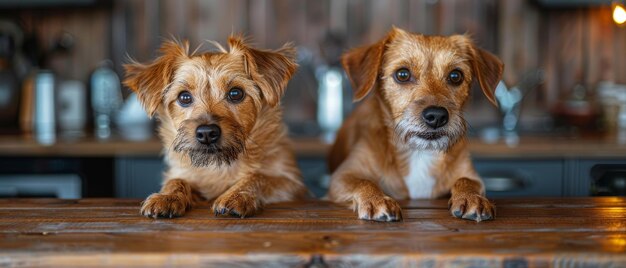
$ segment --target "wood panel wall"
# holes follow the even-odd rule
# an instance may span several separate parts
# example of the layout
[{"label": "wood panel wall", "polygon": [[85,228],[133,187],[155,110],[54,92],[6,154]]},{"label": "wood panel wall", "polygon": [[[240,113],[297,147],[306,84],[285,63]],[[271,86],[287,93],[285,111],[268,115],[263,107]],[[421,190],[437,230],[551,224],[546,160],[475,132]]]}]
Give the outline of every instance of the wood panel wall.
[{"label": "wood panel wall", "polygon": [[57,53],[50,57],[46,66],[39,66],[45,68],[52,68],[61,79],[76,79],[86,82],[90,74],[102,61],[111,59],[111,18],[109,10],[97,9],[79,9],[73,10],[53,9],[51,10],[20,11],[18,15],[12,18],[23,28],[26,35],[33,32],[40,41],[39,46],[45,51],[51,50],[58,38],[64,33],[69,33],[74,38],[74,45],[68,53]]},{"label": "wood panel wall", "polygon": [[[77,37],[77,46],[73,53],[55,61],[55,66],[66,78],[83,79],[104,59],[113,59],[118,72],[122,73],[121,65],[129,55],[140,61],[146,61],[154,57],[155,51],[163,39],[174,37],[189,39],[195,46],[207,40],[215,40],[224,43],[230,33],[244,33],[252,37],[256,45],[267,48],[275,48],[290,41],[313,52],[315,56],[321,58],[319,45],[329,33],[343,37],[345,49],[378,40],[394,25],[415,32],[446,35],[458,33],[470,33],[480,46],[499,55],[506,64],[504,79],[510,86],[517,83],[524,72],[540,68],[546,71],[546,83],[528,96],[527,105],[545,112],[577,83],[581,83],[593,91],[597,83],[604,80],[626,83],[626,28],[617,27],[611,20],[610,7],[584,7],[569,9],[545,9],[536,5],[533,1],[511,0],[320,0],[313,1],[273,0],[187,0],[134,0],[130,1],[114,0],[111,10],[78,10],[74,12],[57,12],[30,14],[25,10],[21,16],[30,17],[44,40],[49,40],[60,31],[69,31]],[[470,107],[488,121],[497,118],[494,108],[489,107],[477,91]]]},{"label": "wood panel wall", "polygon": [[347,48],[373,42],[381,38],[394,25],[415,32],[430,34],[439,34],[470,33],[482,45],[491,50],[497,50],[497,29],[496,25],[497,1],[466,0],[444,1],[422,0],[390,0],[386,1],[366,0],[340,0],[300,1],[278,0],[187,1],[162,0],[158,1],[121,1],[117,4],[125,7],[127,26],[130,30],[127,34],[128,44],[140,58],[150,58],[149,51],[159,45],[159,37],[168,37],[172,35],[189,39],[194,43],[210,40],[224,41],[231,32],[242,32],[252,36],[256,44],[262,47],[276,47],[290,40],[300,46],[316,47],[329,31],[345,37]]}]

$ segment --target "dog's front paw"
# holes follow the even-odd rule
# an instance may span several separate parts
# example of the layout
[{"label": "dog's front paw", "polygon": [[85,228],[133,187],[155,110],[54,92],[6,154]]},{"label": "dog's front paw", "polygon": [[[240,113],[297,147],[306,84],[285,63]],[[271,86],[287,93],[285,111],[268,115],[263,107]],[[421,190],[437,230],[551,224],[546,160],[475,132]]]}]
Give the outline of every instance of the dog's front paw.
[{"label": "dog's front paw", "polygon": [[495,206],[491,202],[481,195],[477,194],[461,194],[463,195],[454,196],[450,198],[449,203],[449,209],[451,213],[454,217],[459,218],[470,220],[474,220],[478,222],[485,220],[491,220],[495,218]]},{"label": "dog's front paw", "polygon": [[357,200],[355,208],[358,214],[359,219],[367,220],[382,221],[398,221],[402,220],[402,216],[401,209],[400,205],[395,200],[390,197],[386,196],[373,196],[375,197],[361,198]]},{"label": "dog's front paw", "polygon": [[179,196],[173,194],[171,195],[166,194],[154,193],[147,198],[143,203],[140,211],[142,215],[155,218],[160,217],[169,217],[169,218],[181,216],[186,212],[190,205],[186,202]]},{"label": "dog's front paw", "polygon": [[235,192],[231,193],[226,193],[216,199],[213,204],[212,208],[216,216],[219,215],[229,215],[243,218],[248,215],[254,214],[258,208],[258,204],[256,198],[252,194],[245,192]]}]

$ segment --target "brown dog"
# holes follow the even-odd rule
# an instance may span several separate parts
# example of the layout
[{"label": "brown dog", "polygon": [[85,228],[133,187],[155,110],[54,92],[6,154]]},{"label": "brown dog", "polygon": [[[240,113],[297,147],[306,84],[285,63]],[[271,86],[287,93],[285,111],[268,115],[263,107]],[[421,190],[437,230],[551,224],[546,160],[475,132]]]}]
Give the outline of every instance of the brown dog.
[{"label": "brown dog", "polygon": [[170,217],[183,215],[199,197],[209,200],[217,198],[212,205],[216,215],[230,215],[242,217],[252,214],[268,203],[292,200],[306,196],[307,192],[304,186],[286,135],[286,129],[281,120],[280,99],[290,78],[297,68],[292,47],[286,46],[276,51],[259,50],[247,46],[240,37],[230,37],[229,41],[230,51],[216,44],[220,51],[194,55],[190,55],[188,43],[165,42],[161,49],[162,56],[149,64],[132,63],[125,66],[127,74],[125,84],[135,92],[149,114],[157,114],[161,122],[159,131],[164,147],[165,158],[168,168],[164,175],[165,180],[160,192],[150,195],[143,203],[141,214],[150,217]]},{"label": "brown dog", "polygon": [[337,202],[351,202],[360,219],[383,221],[402,220],[400,205],[393,199],[422,198],[434,198],[451,194],[449,202],[450,211],[454,217],[480,221],[495,218],[495,207],[484,196],[484,187],[473,167],[464,137],[466,124],[462,116],[462,108],[468,97],[472,83],[476,80],[489,100],[495,104],[493,92],[502,75],[503,65],[495,56],[474,46],[469,38],[458,35],[447,37],[412,34],[394,27],[385,38],[372,45],[351,50],[342,56],[342,63],[353,84],[355,101],[363,99],[371,90],[375,91],[353,113],[346,121],[339,132],[329,158],[329,166],[333,172],[328,197]]}]

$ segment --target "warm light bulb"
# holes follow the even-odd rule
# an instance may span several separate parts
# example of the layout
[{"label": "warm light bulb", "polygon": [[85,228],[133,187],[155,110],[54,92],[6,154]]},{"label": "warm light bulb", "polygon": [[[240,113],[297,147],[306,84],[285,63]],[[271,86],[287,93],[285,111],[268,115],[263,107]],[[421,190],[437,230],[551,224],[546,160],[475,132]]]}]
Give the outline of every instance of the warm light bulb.
[{"label": "warm light bulb", "polygon": [[618,4],[616,4],[613,9],[613,20],[618,24],[622,24],[626,22],[626,11],[622,5]]}]

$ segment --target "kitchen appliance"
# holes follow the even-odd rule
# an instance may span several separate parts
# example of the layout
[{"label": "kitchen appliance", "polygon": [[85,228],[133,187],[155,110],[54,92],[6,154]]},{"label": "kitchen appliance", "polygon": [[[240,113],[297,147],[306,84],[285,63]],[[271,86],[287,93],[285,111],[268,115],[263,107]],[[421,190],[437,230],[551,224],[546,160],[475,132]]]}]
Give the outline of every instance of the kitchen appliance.
[{"label": "kitchen appliance", "polygon": [[[59,91],[58,85],[63,85],[56,78],[54,73],[47,68],[50,58],[57,54],[69,52],[74,45],[74,37],[68,32],[61,32],[49,48],[42,46],[37,34],[33,32],[27,32],[23,37],[21,52],[18,58],[20,62],[18,70],[22,78],[21,97],[19,111],[19,129],[25,134],[30,134],[34,132],[36,139],[43,144],[52,144],[56,139],[57,115],[62,115],[63,126],[67,126],[67,121],[63,121],[66,117],[67,113],[60,113],[57,110],[57,94],[62,94],[64,98],[66,93]],[[71,112],[80,112],[80,110],[75,108]],[[84,115],[74,115],[72,116],[79,117]],[[81,105],[73,103],[70,105]]]},{"label": "kitchen appliance", "polygon": [[594,196],[626,196],[626,164],[597,164],[591,170],[591,194]]},{"label": "kitchen appliance", "polygon": [[18,175],[0,175],[0,197],[43,197],[67,199],[76,199],[82,197],[81,190],[82,189],[81,178],[75,174],[58,174],[42,175],[32,174],[26,175],[20,174]]}]

